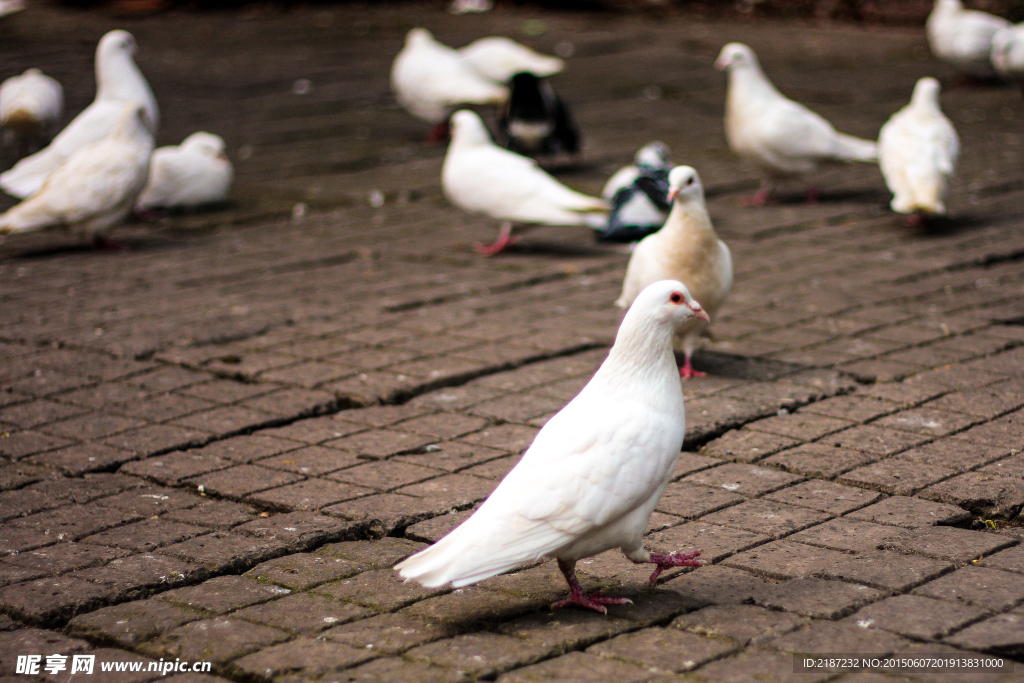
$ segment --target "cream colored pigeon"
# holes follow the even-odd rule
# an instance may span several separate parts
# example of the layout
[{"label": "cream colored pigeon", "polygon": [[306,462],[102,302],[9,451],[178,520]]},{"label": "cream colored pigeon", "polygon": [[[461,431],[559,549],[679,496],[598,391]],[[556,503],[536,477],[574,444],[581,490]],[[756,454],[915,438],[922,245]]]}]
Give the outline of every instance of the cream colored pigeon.
[{"label": "cream colored pigeon", "polygon": [[651,583],[668,567],[700,566],[699,551],[668,554],[651,553],[643,547],[642,536],[652,512],[672,475],[686,429],[683,396],[672,351],[672,337],[678,327],[695,318],[707,320],[707,315],[681,282],[663,281],[652,284],[638,298],[624,318],[607,359],[584,389],[542,428],[517,465],[472,516],[438,542],[395,566],[402,577],[429,587],[466,586],[546,556],[555,558],[570,587],[571,595],[553,606],[576,604],[606,614],[606,606],[630,601],[584,594],[574,572],[576,561],[619,547],[632,562],[657,564]]},{"label": "cream colored pigeon", "polygon": [[[672,207],[664,226],[657,232],[646,237],[638,243],[630,258],[621,295],[615,304],[622,308],[631,307],[641,292],[653,282],[667,279],[680,280],[700,302],[709,319],[713,320],[731,290],[733,275],[731,254],[726,244],[718,238],[706,209],[703,190],[699,176],[691,166],[676,166],[669,174],[669,197]],[[680,327],[676,333],[686,359],[678,374],[685,379],[705,375],[691,368],[691,356],[700,344],[704,325],[695,319]]]},{"label": "cream colored pigeon", "polygon": [[880,131],[879,140],[880,167],[887,185],[894,195],[890,205],[894,211],[915,216],[912,223],[931,215],[945,215],[946,209],[944,201],[950,179],[954,172],[959,150],[958,136],[952,124],[940,109],[938,98],[940,86],[936,79],[927,77],[919,80],[915,86],[910,104],[893,115]]},{"label": "cream colored pigeon", "polygon": [[[730,43],[725,45],[715,63],[716,68],[728,71],[728,88],[725,121],[726,136],[731,149],[739,156],[756,164],[766,176],[761,189],[745,203],[763,205],[771,194],[771,180],[811,173],[823,162],[837,162],[850,161],[877,162],[876,143],[837,132],[829,122],[807,108],[783,96],[765,76],[753,51],[742,43]],[[809,199],[815,196],[812,188]]]},{"label": "cream colored pigeon", "polygon": [[147,126],[147,111],[141,103],[126,103],[115,121],[113,131],[108,137],[79,149],[61,166],[51,174],[38,192],[0,216],[0,234],[34,231],[50,227],[63,226],[87,238],[95,239],[100,246],[110,245],[105,236],[107,230],[127,216],[146,182],[153,145],[153,138]]},{"label": "cream colored pigeon", "polygon": [[990,58],[994,35],[1001,29],[1012,25],[1009,21],[985,12],[965,9],[960,0],[936,0],[926,23],[926,31],[930,49],[937,58],[951,65],[971,77],[985,79],[994,77],[995,73]]},{"label": "cream colored pigeon", "polygon": [[138,48],[132,34],[122,30],[113,30],[104,35],[98,44],[95,61],[97,92],[94,101],[64,128],[45,149],[20,161],[11,169],[0,175],[0,188],[15,197],[25,198],[39,190],[48,175],[68,160],[70,156],[83,147],[103,139],[110,134],[121,111],[127,102],[138,102],[145,108],[147,129],[155,136],[159,121],[159,113],[156,101],[146,80],[132,59]]},{"label": "cream colored pigeon", "polygon": [[519,223],[561,226],[588,226],[596,229],[605,226],[608,204],[604,200],[579,193],[565,186],[538,166],[534,160],[504,149],[494,144],[479,115],[467,110],[460,110],[451,117],[452,137],[442,168],[442,187],[445,195],[453,204],[470,213],[480,213],[504,222],[497,241],[491,246],[478,246],[478,251],[487,256],[497,254],[516,241],[511,235],[512,223]]},{"label": "cream colored pigeon", "polygon": [[157,148],[152,154],[148,181],[136,204],[136,211],[144,211],[156,208],[191,208],[225,201],[233,178],[233,168],[225,153],[225,142],[220,136],[204,132],[190,134],[179,146],[168,146]]},{"label": "cream colored pigeon", "polygon": [[7,78],[0,86],[0,124],[18,140],[22,153],[26,152],[29,144],[45,142],[53,133],[63,113],[63,90],[59,82],[35,68],[30,68],[20,75]]}]

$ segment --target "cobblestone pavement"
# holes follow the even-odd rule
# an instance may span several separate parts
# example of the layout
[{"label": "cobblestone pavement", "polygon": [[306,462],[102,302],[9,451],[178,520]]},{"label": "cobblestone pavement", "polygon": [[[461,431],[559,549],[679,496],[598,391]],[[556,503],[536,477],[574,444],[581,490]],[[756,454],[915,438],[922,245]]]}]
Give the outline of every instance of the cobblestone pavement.
[{"label": "cobblestone pavement", "polygon": [[[432,7],[398,4],[371,9],[348,5],[275,14],[171,14],[123,23],[55,8],[27,11],[5,35],[4,75],[38,64],[64,80],[72,110],[91,98],[90,56],[96,36],[118,24],[135,32],[166,122],[160,143],[175,143],[197,127],[224,134],[238,166],[237,200],[230,209],[122,228],[129,251],[113,254],[80,247],[63,233],[18,236],[0,245],[0,454],[0,611],[0,681],[68,681],[68,674],[15,675],[17,655],[95,653],[100,661],[210,660],[213,675],[236,681],[715,681],[893,681],[877,672],[794,673],[793,653],[998,654],[1024,662],[1024,411],[1024,176],[1021,96],[1009,88],[947,88],[942,102],[961,133],[964,154],[950,204],[953,218],[926,231],[906,227],[884,208],[888,198],[876,167],[837,168],[820,173],[821,202],[803,204],[798,184],[765,209],[740,209],[736,200],[757,182],[726,150],[721,124],[724,81],[710,63],[727,40],[749,41],[778,85],[852,133],[872,137],[922,75],[954,76],[928,58],[921,30],[708,21],[502,9],[483,16],[451,17]],[[419,23],[455,46],[495,32],[547,49],[569,40],[576,51],[555,84],[573,104],[585,134],[587,163],[559,175],[590,193],[642,143],[659,137],[704,175],[713,219],[735,255],[737,285],[698,364],[709,376],[685,384],[689,423],[678,469],[651,521],[648,546],[665,552],[702,547],[708,567],[665,574],[656,589],[644,588],[645,570],[613,551],[579,563],[583,584],[634,600],[604,616],[574,609],[548,610],[566,587],[550,561],[450,593],[398,582],[390,566],[462,521],[516,461],[539,427],[585,383],[605,355],[621,315],[613,307],[627,258],[619,248],[596,246],[584,228],[535,229],[505,257],[480,260],[468,245],[494,236],[495,224],[451,210],[438,190],[441,149],[423,144],[427,129],[397,109],[387,92],[388,66],[407,29]],[[98,675],[109,681],[198,683],[214,677],[140,672]],[[914,681],[1024,681],[1017,674],[913,673]],[[307,96],[290,92],[298,77],[313,83]],[[374,188],[387,198],[379,210],[365,203]],[[298,201],[311,207],[305,217],[287,218]]]}]

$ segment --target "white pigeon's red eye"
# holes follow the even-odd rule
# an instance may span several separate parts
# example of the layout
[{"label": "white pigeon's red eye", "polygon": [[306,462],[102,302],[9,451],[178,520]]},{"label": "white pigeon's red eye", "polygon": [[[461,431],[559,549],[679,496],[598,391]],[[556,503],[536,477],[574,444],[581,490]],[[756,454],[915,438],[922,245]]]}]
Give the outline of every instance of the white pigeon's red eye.
[{"label": "white pigeon's red eye", "polygon": [[683,302],[684,298],[681,292],[676,291],[671,294],[669,298],[671,302],[675,304],[679,304]]}]

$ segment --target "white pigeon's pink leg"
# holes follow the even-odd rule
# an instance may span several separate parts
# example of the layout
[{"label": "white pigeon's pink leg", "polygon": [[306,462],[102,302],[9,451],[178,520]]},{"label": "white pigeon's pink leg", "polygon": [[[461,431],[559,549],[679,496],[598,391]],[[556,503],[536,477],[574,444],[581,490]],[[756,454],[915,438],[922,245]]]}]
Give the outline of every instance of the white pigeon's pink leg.
[{"label": "white pigeon's pink leg", "polygon": [[601,597],[599,593],[595,593],[588,595],[584,593],[574,570],[575,562],[568,562],[558,558],[558,566],[569,585],[571,593],[569,597],[551,605],[552,610],[570,605],[576,605],[597,611],[603,614],[608,614],[605,605],[612,605],[633,604],[630,599],[622,598]]},{"label": "white pigeon's pink leg", "polygon": [[433,128],[428,136],[427,141],[428,144],[439,144],[449,139],[450,135],[450,128],[448,120],[438,124]]},{"label": "white pigeon's pink leg", "polygon": [[94,238],[94,244],[98,250],[110,252],[119,252],[127,250],[129,248],[126,244],[112,240],[103,235],[97,234]]},{"label": "white pigeon's pink leg", "polygon": [[808,187],[806,194],[806,202],[809,204],[813,204],[818,202],[819,192],[816,186],[812,185]]},{"label": "white pigeon's pink leg", "polygon": [[701,555],[702,550],[698,549],[690,552],[665,554],[648,552],[643,546],[639,540],[636,546],[628,549],[622,548],[628,559],[637,564],[646,563],[653,563],[658,566],[649,578],[649,585],[654,585],[661,573],[668,569],[676,567],[698,567],[703,566],[704,562],[695,558]]},{"label": "white pigeon's pink leg", "polygon": [[756,193],[748,197],[741,198],[741,206],[762,206],[766,204],[771,194],[772,187],[770,183],[763,183]]},{"label": "white pigeon's pink leg", "polygon": [[502,252],[508,247],[518,242],[520,238],[511,236],[512,228],[511,222],[504,222],[501,226],[497,240],[491,245],[484,245],[479,243],[473,244],[476,251],[486,257],[490,257]]},{"label": "white pigeon's pink leg", "polygon": [[679,374],[682,379],[686,380],[695,377],[703,377],[707,375],[705,373],[694,369],[691,364],[691,357],[689,353],[685,353],[685,358],[684,365],[679,368]]}]

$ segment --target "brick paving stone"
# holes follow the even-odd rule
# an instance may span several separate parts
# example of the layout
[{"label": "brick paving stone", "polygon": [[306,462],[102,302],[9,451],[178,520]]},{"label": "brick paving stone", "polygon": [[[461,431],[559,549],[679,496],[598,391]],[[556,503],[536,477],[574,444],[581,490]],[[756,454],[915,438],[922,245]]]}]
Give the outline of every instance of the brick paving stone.
[{"label": "brick paving stone", "polygon": [[986,557],[978,563],[981,566],[1019,573],[1024,573],[1024,545],[1017,545],[1015,546]]},{"label": "brick paving stone", "polygon": [[117,415],[102,413],[91,413],[84,415],[48,424],[41,430],[62,437],[81,439],[98,439],[111,436],[118,433],[145,426],[146,422],[142,420],[128,418]]},{"label": "brick paving stone", "polygon": [[701,517],[708,513],[741,503],[745,500],[742,496],[728,491],[704,487],[682,482],[675,482],[668,485],[656,506],[657,511],[682,517],[693,518]]},{"label": "brick paving stone", "polygon": [[877,426],[912,432],[923,435],[936,436],[942,436],[962,430],[979,420],[975,418],[959,413],[934,409],[930,405],[888,415],[872,423]]},{"label": "brick paving stone", "polygon": [[692,474],[682,480],[686,482],[723,489],[749,497],[757,497],[784,488],[800,481],[800,477],[776,470],[736,463],[731,463]]},{"label": "brick paving stone", "polygon": [[395,461],[409,463],[437,469],[453,473],[465,470],[471,467],[507,456],[508,452],[477,445],[473,445],[457,442],[444,442],[426,446],[422,452],[418,452],[393,456]]},{"label": "brick paving stone", "polygon": [[477,417],[450,412],[425,415],[401,422],[397,426],[403,431],[438,439],[453,439],[479,430],[487,426],[487,420]]},{"label": "brick paving stone", "polygon": [[484,446],[507,452],[518,453],[524,451],[532,442],[538,430],[534,428],[511,424],[506,424],[492,427],[461,437],[459,441],[470,444]]},{"label": "brick paving stone", "polygon": [[614,680],[623,683],[651,679],[651,672],[645,668],[617,660],[588,653],[571,652],[565,655],[507,673],[498,678],[499,683],[519,683],[543,681],[561,681],[570,680],[585,683]]},{"label": "brick paving stone", "polygon": [[316,555],[308,553],[295,553],[262,563],[247,572],[245,576],[252,577],[263,583],[277,584],[296,591],[309,589],[324,583],[350,577],[365,570],[365,565],[342,558]]},{"label": "brick paving stone", "polygon": [[691,670],[738,649],[737,645],[670,628],[655,627],[632,633],[621,635],[588,648],[587,653],[623,661],[645,667],[651,672],[670,671],[678,672]]},{"label": "brick paving stone", "polygon": [[756,648],[748,648],[736,656],[725,658],[709,663],[690,675],[691,679],[700,683],[745,683],[751,681],[769,681],[783,683],[817,683],[835,678],[835,671],[818,671],[801,674],[793,674],[793,656],[789,654],[782,654]]},{"label": "brick paving stone", "polygon": [[291,473],[250,465],[238,465],[236,466],[191,478],[187,481],[201,491],[231,498],[241,498],[248,495],[299,481],[303,478]]},{"label": "brick paving stone", "polygon": [[202,565],[214,573],[231,571],[242,572],[259,563],[280,555],[286,552],[287,544],[274,540],[257,539],[228,532],[217,531],[213,533],[193,538],[177,544],[158,549],[156,552],[176,557],[185,561]]},{"label": "brick paving stone", "polygon": [[883,592],[861,585],[810,577],[790,579],[782,584],[765,586],[755,600],[757,604],[773,609],[777,609],[813,618],[834,620],[843,617],[866,604],[884,597]]},{"label": "brick paving stone", "polygon": [[151,554],[139,554],[113,560],[104,566],[72,572],[69,577],[88,581],[106,586],[113,590],[117,600],[137,600],[154,592],[201,581],[209,576],[209,572],[203,567],[166,556]]},{"label": "brick paving stone", "polygon": [[225,439],[211,443],[198,450],[201,453],[230,460],[241,463],[248,463],[275,455],[294,451],[302,447],[301,443],[283,438],[278,438],[268,435],[278,430],[265,430],[264,432]]},{"label": "brick paving stone", "polygon": [[770,456],[763,463],[779,467],[794,473],[817,478],[830,478],[873,461],[876,457],[854,450],[841,448],[832,443],[808,443]]},{"label": "brick paving stone", "polygon": [[233,669],[261,680],[282,680],[289,674],[301,674],[302,676],[313,677],[323,674],[327,675],[364,662],[377,656],[372,650],[360,649],[341,643],[326,641],[319,638],[300,638],[295,640],[261,649],[234,662]]},{"label": "brick paving stone", "polygon": [[300,593],[240,610],[232,614],[232,618],[242,619],[263,624],[298,634],[312,634],[338,624],[375,615],[371,610],[322,596],[305,593]]},{"label": "brick paving stone", "polygon": [[8,555],[53,544],[58,540],[50,536],[44,532],[30,529],[18,529],[4,524],[0,529],[0,554]]},{"label": "brick paving stone", "polygon": [[171,394],[160,396],[149,397],[145,400],[121,405],[116,408],[128,416],[154,422],[161,422],[170,420],[214,407],[214,403],[195,398]]},{"label": "brick paving stone", "polygon": [[799,411],[814,414],[860,422],[865,422],[895,412],[899,409],[899,404],[881,399],[855,394],[833,397],[802,407]]},{"label": "brick paving stone", "polygon": [[355,454],[360,460],[377,460],[386,458],[393,455],[417,450],[431,443],[431,438],[388,429],[377,429],[352,435],[338,439],[327,441],[324,445]]},{"label": "brick paving stone", "polygon": [[189,609],[202,611],[209,614],[218,615],[256,604],[276,599],[291,593],[289,589],[261,583],[247,576],[221,576],[209,580],[199,585],[184,587],[162,593],[158,598]]},{"label": "brick paving stone", "polygon": [[756,462],[783,449],[798,445],[799,441],[786,437],[744,429],[734,429],[704,446],[700,452],[704,456],[739,462]]},{"label": "brick paving stone", "polygon": [[687,597],[698,607],[710,604],[752,604],[754,599],[768,582],[748,571],[744,571],[727,566],[723,563],[703,567],[695,571],[687,572],[677,575],[664,585]]},{"label": "brick paving stone", "polygon": [[837,476],[837,482],[880,491],[891,495],[908,496],[930,485],[955,476],[955,471],[948,469],[894,458],[890,458],[867,465]]},{"label": "brick paving stone", "polygon": [[89,643],[77,638],[70,638],[55,632],[34,628],[24,628],[0,634],[0,674],[14,677],[14,680],[33,680],[24,678],[24,674],[15,675],[15,667],[18,655],[37,653],[41,654],[46,653],[59,652],[68,654],[86,652],[91,649]]},{"label": "brick paving stone", "polygon": [[1018,609],[1011,612],[998,615],[969,627],[947,639],[948,642],[959,647],[996,654],[1002,654],[1017,659],[1024,650],[1024,610]]},{"label": "brick paving stone", "polygon": [[865,607],[846,620],[866,629],[875,628],[893,632],[910,638],[924,640],[936,640],[967,624],[978,620],[987,615],[986,611],[964,605],[951,605],[947,602],[914,595],[898,595]]},{"label": "brick paving stone", "polygon": [[399,529],[405,528],[420,521],[448,512],[455,508],[453,501],[446,498],[437,498],[429,499],[397,494],[378,494],[363,497],[323,508],[322,513],[353,521],[362,522],[366,527],[368,533],[374,537],[386,536]]},{"label": "brick paving stone", "polygon": [[964,413],[990,420],[1024,405],[1024,391],[1019,380],[1009,380],[978,389],[947,394],[928,403],[928,407],[932,407]]},{"label": "brick paving stone", "polygon": [[131,554],[126,550],[100,547],[78,543],[58,543],[40,549],[22,552],[4,559],[4,562],[28,569],[38,570],[50,575],[56,575],[104,564],[116,558]]},{"label": "brick paving stone", "polygon": [[404,486],[396,490],[396,493],[430,499],[447,501],[450,507],[463,507],[474,504],[488,496],[494,488],[494,483],[483,479],[465,474],[451,474],[434,478],[420,483]]},{"label": "brick paving stone", "polygon": [[58,577],[37,580],[0,588],[0,604],[6,613],[22,621],[43,626],[57,626],[80,613],[90,611],[107,603],[115,593],[108,587],[68,577]]},{"label": "brick paving stone", "polygon": [[897,527],[844,518],[830,520],[792,535],[787,539],[830,549],[851,552],[879,549],[887,542],[902,535],[903,531]]},{"label": "brick paving stone", "polygon": [[829,436],[823,441],[842,448],[856,450],[879,457],[887,457],[929,441],[931,437],[914,433],[868,425],[861,425]]},{"label": "brick paving stone", "polygon": [[404,462],[385,462],[381,463],[366,463],[335,472],[326,478],[371,489],[381,492],[392,491],[408,485],[419,483],[443,474],[435,470]]},{"label": "brick paving stone", "polygon": [[645,538],[645,546],[650,550],[656,552],[674,552],[687,551],[697,548],[702,550],[701,559],[709,563],[716,562],[730,555],[764,543],[771,539],[767,536],[746,531],[712,524],[700,521],[686,523],[653,533]]},{"label": "brick paving stone", "polygon": [[187,448],[199,445],[207,441],[211,436],[209,432],[165,424],[146,426],[140,429],[130,430],[106,439],[105,443],[115,448],[126,450],[141,455],[148,455],[158,451]]},{"label": "brick paving stone", "polygon": [[723,566],[749,571],[759,576],[776,580],[781,580],[814,576],[823,572],[829,567],[847,561],[850,557],[837,551],[780,540],[769,543],[734,555],[723,561]]},{"label": "brick paving stone", "polygon": [[364,652],[395,655],[422,644],[453,636],[458,633],[457,629],[449,624],[421,619],[405,613],[389,613],[330,628],[321,635],[324,640],[350,646]]},{"label": "brick paving stone", "polygon": [[288,635],[280,630],[231,618],[216,618],[194,621],[177,627],[152,640],[140,645],[140,649],[151,656],[169,659],[173,657],[191,661],[211,661],[219,664],[239,657],[259,649],[287,639]]},{"label": "brick paving stone", "polygon": [[414,582],[404,583],[394,571],[389,568],[364,572],[352,577],[323,584],[314,589],[319,594],[384,611],[393,611],[427,597],[434,595],[437,591],[425,588]]},{"label": "brick paving stone", "polygon": [[47,572],[36,569],[31,569],[8,564],[0,564],[0,586],[4,586],[8,585],[45,577]]},{"label": "brick paving stone", "polygon": [[961,602],[995,611],[1000,611],[1024,601],[1024,587],[1016,575],[998,570],[981,567],[968,566],[916,588],[915,594],[951,601]]},{"label": "brick paving stone", "polygon": [[903,555],[881,550],[865,550],[853,555],[847,555],[840,561],[826,567],[822,570],[822,576],[860,583],[882,590],[904,592],[939,576],[952,568],[952,564],[944,561],[909,555]]},{"label": "brick paving stone", "polygon": [[775,538],[780,538],[823,521],[831,517],[828,513],[766,500],[752,500],[703,516],[700,521],[723,526],[738,528]]},{"label": "brick paving stone", "polygon": [[72,444],[70,440],[27,430],[9,433],[0,431],[0,455],[16,460],[27,456],[52,450]]},{"label": "brick paving stone", "polygon": [[12,520],[10,523],[16,526],[35,529],[48,534],[59,540],[77,540],[104,530],[138,520],[140,515],[116,509],[91,504],[89,505],[77,505],[47,512],[43,512]]},{"label": "brick paving stone", "polygon": [[335,449],[316,446],[309,446],[267,458],[259,460],[259,466],[284,470],[302,476],[320,476],[343,468],[364,463],[355,454]]},{"label": "brick paving stone", "polygon": [[898,454],[897,458],[933,466],[946,468],[959,472],[975,469],[980,466],[1003,458],[1010,452],[1010,448],[1004,448],[972,443],[954,438],[940,440],[911,449]]},{"label": "brick paving stone", "polygon": [[803,482],[769,494],[764,497],[768,500],[814,509],[837,515],[841,515],[872,503],[881,498],[881,494],[859,488],[840,485],[832,482],[815,479]]},{"label": "brick paving stone", "polygon": [[134,459],[136,455],[127,451],[120,450],[98,443],[75,444],[68,447],[35,455],[28,458],[28,462],[44,465],[55,468],[69,475],[76,476],[91,472],[106,471]]},{"label": "brick paving stone", "polygon": [[979,472],[983,473],[1015,478],[1024,479],[1024,453],[1018,452],[1004,459],[993,462],[979,469]]},{"label": "brick paving stone", "polygon": [[687,475],[714,467],[718,467],[722,464],[718,459],[695,454],[685,451],[680,453],[677,459],[676,465],[670,478],[670,481],[677,481]]},{"label": "brick paving stone", "polygon": [[0,408],[0,422],[6,423],[17,428],[29,428],[36,427],[70,417],[80,415],[87,412],[80,408],[47,400],[37,400]]},{"label": "brick paving stone", "polygon": [[812,441],[850,427],[852,423],[846,420],[810,414],[798,413],[799,414],[771,417],[749,424],[746,428],[756,431],[765,432],[791,438],[801,441]]},{"label": "brick paving stone", "polygon": [[[460,589],[440,595],[434,595],[418,600],[403,608],[403,611],[423,618],[450,622],[464,629],[470,625],[492,619],[504,620],[522,613],[548,607],[548,601],[528,595],[516,595],[488,590],[484,584]],[[364,599],[368,605],[369,600]]]},{"label": "brick paving stone", "polygon": [[961,524],[969,520],[969,514],[955,506],[902,496],[892,496],[870,506],[849,513],[848,518],[914,529],[938,524],[945,525]]},{"label": "brick paving stone", "polygon": [[781,636],[769,642],[770,646],[786,652],[805,654],[826,653],[859,653],[869,655],[885,656],[904,646],[910,644],[904,638],[884,631],[873,629],[865,629],[851,623],[841,622],[821,622]]},{"label": "brick paving stone", "polygon": [[248,500],[260,506],[277,510],[292,511],[298,510],[309,511],[316,511],[341,502],[360,498],[376,492],[372,489],[319,478],[314,478],[273,488],[246,496]]},{"label": "brick paving stone", "polygon": [[221,530],[226,530],[252,520],[258,514],[252,508],[244,505],[227,501],[213,500],[208,500],[195,506],[185,509],[174,510],[164,516],[164,519]]},{"label": "brick paving stone", "polygon": [[[262,430],[259,434],[251,437],[262,437],[268,440],[290,440],[312,445],[358,432],[366,430],[366,425],[358,424],[344,420],[338,415],[331,415],[322,417],[296,421],[289,425]],[[242,439],[247,437],[236,437]],[[226,441],[235,441],[231,439]]]},{"label": "brick paving stone", "polygon": [[270,516],[270,518],[260,518],[234,528],[235,532],[251,535],[257,538],[279,541],[285,544],[289,552],[305,551],[323,544],[352,537],[357,525],[340,521],[336,518],[310,512],[300,511]]},{"label": "brick paving stone", "polygon": [[1024,506],[1024,480],[979,472],[968,472],[929,487],[919,493],[920,497],[945,503],[956,505],[984,517],[1014,518]]},{"label": "brick paving stone", "polygon": [[805,624],[807,620],[796,615],[746,604],[735,604],[731,605],[714,605],[677,617],[669,626],[708,637],[719,639],[725,638],[735,642],[742,646],[759,643],[770,638],[786,633]]},{"label": "brick paving stone", "polygon": [[46,468],[24,462],[5,465],[0,465],[0,490],[14,490],[40,481],[53,474]]},{"label": "brick paving stone", "polygon": [[148,552],[162,546],[174,544],[195,536],[209,533],[209,529],[191,525],[151,518],[115,529],[109,530],[83,538],[81,543],[120,548],[141,552]]},{"label": "brick paving stone", "polygon": [[146,459],[127,463],[118,471],[152,480],[166,485],[175,486],[181,485],[189,478],[233,467],[235,462],[195,451],[177,451]]},{"label": "brick paving stone", "polygon": [[990,555],[1012,544],[1011,540],[995,534],[942,526],[935,526],[903,533],[883,543],[882,547],[906,553],[911,553],[958,562],[962,562]]},{"label": "brick paving stone", "polygon": [[514,637],[493,633],[481,632],[462,635],[415,647],[405,652],[404,658],[413,661],[420,661],[440,667],[454,670],[473,677],[485,676],[535,662],[547,653],[542,645]]},{"label": "brick paving stone", "polygon": [[348,669],[344,673],[344,680],[354,683],[385,683],[389,681],[414,681],[426,683],[460,683],[468,679],[460,672],[442,668],[419,662],[411,662],[404,659],[386,657],[372,660],[364,664]]},{"label": "brick paving stone", "polygon": [[517,455],[494,459],[482,464],[471,467],[460,472],[484,479],[491,480],[492,484],[501,480],[518,464],[523,456]]},{"label": "brick paving stone", "polygon": [[1024,436],[1024,418],[1020,410],[994,420],[971,428],[957,434],[957,437],[971,442],[1013,448],[1019,447],[1021,440]]},{"label": "brick paving stone", "polygon": [[440,515],[409,526],[405,531],[405,537],[414,540],[430,543],[434,543],[471,516],[476,510],[466,510],[464,511]]}]

